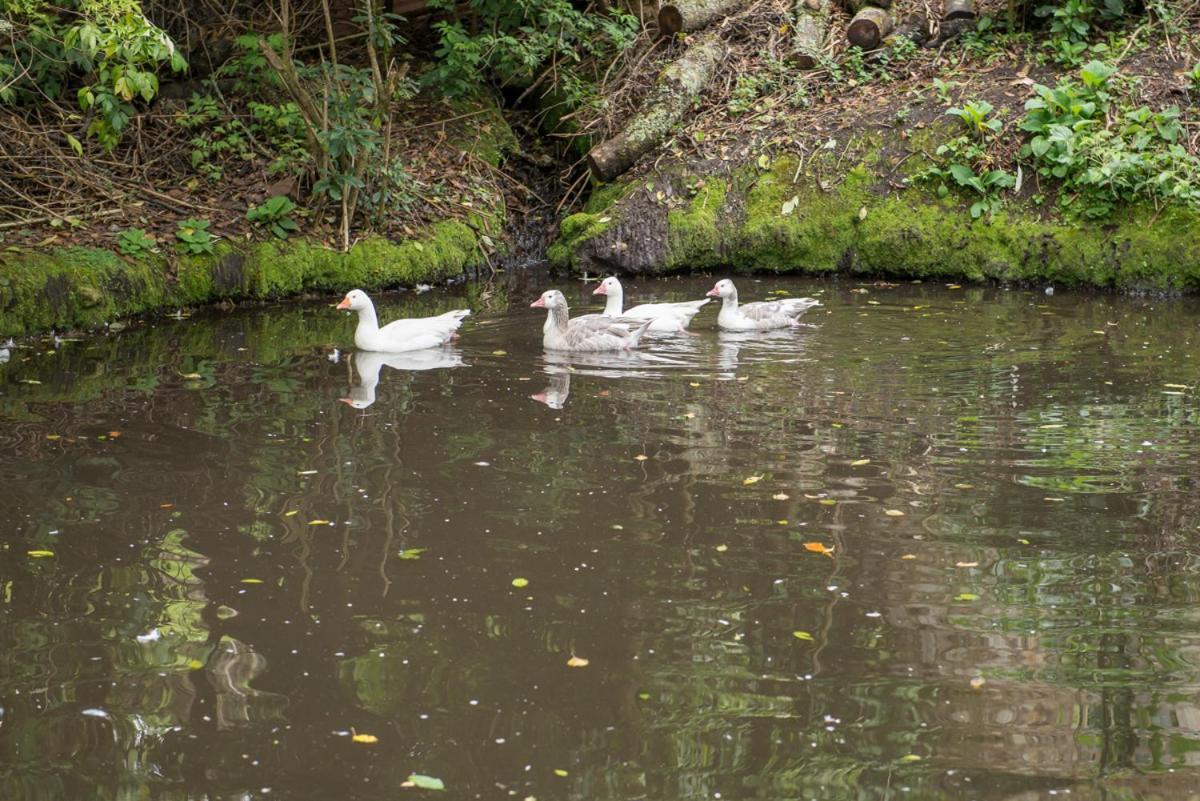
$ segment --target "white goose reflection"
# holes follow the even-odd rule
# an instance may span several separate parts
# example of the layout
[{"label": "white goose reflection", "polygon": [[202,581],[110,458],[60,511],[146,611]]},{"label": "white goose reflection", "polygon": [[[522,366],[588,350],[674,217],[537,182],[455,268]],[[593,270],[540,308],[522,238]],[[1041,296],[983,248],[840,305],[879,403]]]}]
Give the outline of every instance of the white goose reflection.
[{"label": "white goose reflection", "polygon": [[358,351],[351,356],[358,379],[358,385],[351,388],[348,396],[338,399],[355,409],[364,409],[376,402],[376,388],[379,382],[381,369],[385,365],[395,370],[412,371],[421,371],[464,366],[461,353],[457,348],[447,346],[422,350],[397,353]]},{"label": "white goose reflection", "polygon": [[534,400],[552,409],[558,410],[563,408],[569,395],[571,375],[568,369],[547,370],[550,377],[550,384],[540,392],[529,396]]},{"label": "white goose reflection", "polygon": [[718,337],[717,368],[727,379],[742,366],[762,362],[777,364],[795,364],[811,361],[805,356],[806,342],[803,336],[798,336],[795,329],[781,329],[763,332],[738,332],[720,331]]}]

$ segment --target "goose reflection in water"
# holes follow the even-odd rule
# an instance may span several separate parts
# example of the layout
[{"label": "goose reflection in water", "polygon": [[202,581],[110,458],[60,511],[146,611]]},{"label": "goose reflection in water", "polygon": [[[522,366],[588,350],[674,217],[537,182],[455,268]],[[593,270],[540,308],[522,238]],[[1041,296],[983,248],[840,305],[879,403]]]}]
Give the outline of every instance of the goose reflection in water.
[{"label": "goose reflection in water", "polygon": [[571,375],[565,368],[552,371],[548,371],[550,376],[550,384],[540,392],[529,396],[534,400],[552,409],[558,410],[563,408],[569,395]]},{"label": "goose reflection in water", "polygon": [[569,394],[572,375],[581,376],[592,376],[610,379],[655,378],[664,376],[663,368],[684,366],[684,363],[673,357],[642,351],[618,351],[574,353],[546,351],[543,356],[545,374],[550,378],[550,384],[542,391],[529,397],[553,409],[563,409]]},{"label": "goose reflection in water", "polygon": [[803,335],[798,335],[796,328],[761,332],[742,332],[720,331],[717,338],[717,369],[728,377],[742,366],[757,363],[784,364],[796,364],[812,361],[805,356],[806,342]]},{"label": "goose reflection in water", "polygon": [[403,371],[421,371],[464,366],[461,352],[452,346],[399,353],[388,353],[368,351],[357,351],[351,356],[358,379],[358,385],[351,388],[348,396],[338,399],[355,409],[364,409],[376,402],[376,388],[380,379],[380,371],[384,366]]}]

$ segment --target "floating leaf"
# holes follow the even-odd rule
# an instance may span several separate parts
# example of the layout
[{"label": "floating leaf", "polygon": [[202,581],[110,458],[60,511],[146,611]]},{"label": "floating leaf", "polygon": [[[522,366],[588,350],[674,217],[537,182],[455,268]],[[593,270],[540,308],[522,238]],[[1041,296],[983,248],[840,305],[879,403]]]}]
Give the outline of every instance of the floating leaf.
[{"label": "floating leaf", "polygon": [[804,548],[808,551],[822,554],[833,558],[833,554],[834,548],[819,542],[804,542]]},{"label": "floating leaf", "polygon": [[378,737],[370,734],[362,733],[354,733],[352,736],[352,741],[357,743],[370,744],[378,743]]},{"label": "floating leaf", "polygon": [[503,356],[507,355],[507,351],[502,349],[492,351],[492,355],[497,356]]},{"label": "floating leaf", "polygon": [[851,462],[851,466],[861,466],[865,465],[870,464],[871,460],[868,458],[861,458],[863,459],[858,459]]},{"label": "floating leaf", "polygon": [[645,461],[651,458],[644,454],[639,454],[634,457],[635,460],[640,461]]},{"label": "floating leaf", "polygon": [[398,553],[398,558],[405,560],[415,560],[420,558],[420,554],[428,550],[424,548],[410,548],[402,550]]},{"label": "floating leaf", "polygon": [[838,503],[835,499],[825,498],[819,500],[818,503],[822,505],[829,506],[834,506]]},{"label": "floating leaf", "polygon": [[49,550],[42,550],[30,550],[26,552],[30,557],[37,558],[47,558],[55,556],[54,552]]},{"label": "floating leaf", "polygon": [[762,480],[765,477],[762,475],[754,475],[748,477],[744,479],[742,483],[747,486],[755,484]]},{"label": "floating leaf", "polygon": [[806,641],[812,641],[813,639],[812,635],[808,631],[797,630],[792,632],[793,636],[798,639]]},{"label": "floating leaf", "polygon": [[309,521],[308,525],[312,526],[327,525],[331,525],[331,521],[324,519],[315,519]]},{"label": "floating leaf", "polygon": [[960,561],[956,563],[956,567],[963,568],[970,568],[977,567],[980,563],[977,561]]},{"label": "floating leaf", "polygon": [[968,483],[958,483],[954,485],[955,489],[966,490],[973,489],[975,485]]},{"label": "floating leaf", "polygon": [[302,476],[308,476],[317,474],[320,471],[313,469],[308,470],[302,470],[297,472],[297,475]]},{"label": "floating leaf", "polygon": [[1038,427],[1044,430],[1059,429],[1064,428],[1067,426],[1064,424],[1046,424]]},{"label": "floating leaf", "polygon": [[1173,389],[1182,389],[1186,390],[1192,388],[1188,385],[1173,383],[1167,383],[1162,386]]},{"label": "floating leaf", "polygon": [[581,668],[589,665],[589,661],[590,660],[573,655],[567,662],[567,666],[574,668]]},{"label": "floating leaf", "polygon": [[728,546],[724,544],[719,545],[715,546],[715,550],[719,552],[725,552],[728,550]]},{"label": "floating leaf", "polygon": [[198,373],[181,373],[180,375],[183,379],[190,380],[202,380],[202,375]]},{"label": "floating leaf", "polygon": [[956,596],[953,600],[962,601],[974,601],[979,599],[978,595],[973,593],[965,592]]},{"label": "floating leaf", "polygon": [[404,787],[416,787],[422,789],[441,791],[445,791],[445,786],[443,781],[437,778],[419,774],[411,774],[401,786]]},{"label": "floating leaf", "polygon": [[914,560],[918,557],[914,554],[903,554],[900,558],[903,560]]},{"label": "floating leaf", "polygon": [[780,492],[773,495],[772,499],[780,501],[785,501],[791,497],[785,493]]},{"label": "floating leaf", "polygon": [[1017,538],[1019,539],[1017,541],[1021,544],[1025,545],[1029,545],[1030,543],[1031,542],[1027,539],[1023,538]]},{"label": "floating leaf", "polygon": [[264,583],[262,579],[254,578],[244,578],[240,580],[240,583],[247,584],[262,584]]},{"label": "floating leaf", "polygon": [[513,579],[511,583],[513,587],[518,588],[523,588],[529,585],[529,580],[525,578],[518,577]]},{"label": "floating leaf", "polygon": [[1044,497],[1043,500],[1049,502],[1063,502],[1067,499],[1060,497]]},{"label": "floating leaf", "polygon": [[986,682],[983,677],[973,677],[969,683],[972,689],[978,690],[982,688]]},{"label": "floating leaf", "polygon": [[298,510],[290,510],[283,515],[286,517],[290,517],[294,516],[298,514]]},{"label": "floating leaf", "polygon": [[905,513],[903,511],[895,509],[888,509],[884,512],[886,516],[893,517],[898,517],[905,516]]},{"label": "floating leaf", "polygon": [[918,755],[913,754],[909,754],[904,756],[899,759],[900,762],[909,763],[921,761],[922,757]]},{"label": "floating leaf", "polygon": [[561,769],[554,769],[554,774],[559,777],[566,777],[569,775],[568,771]]},{"label": "floating leaf", "polygon": [[693,388],[698,388],[702,385],[701,384],[700,382],[689,382],[689,386]]},{"label": "floating leaf", "polygon": [[57,441],[62,439],[61,435],[55,434],[47,434],[45,438],[49,441]]}]

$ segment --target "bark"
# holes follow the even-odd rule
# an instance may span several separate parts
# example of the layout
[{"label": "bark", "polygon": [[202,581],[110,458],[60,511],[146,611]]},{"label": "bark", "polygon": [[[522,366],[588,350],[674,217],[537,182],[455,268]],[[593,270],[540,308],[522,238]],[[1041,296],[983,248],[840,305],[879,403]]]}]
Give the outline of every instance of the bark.
[{"label": "bark", "polygon": [[924,45],[925,48],[938,47],[956,38],[964,32],[975,29],[976,21],[972,18],[958,18],[954,19],[943,20],[939,27],[938,36]]},{"label": "bark", "polygon": [[589,169],[598,180],[608,181],[624,173],[642,156],[659,145],[709,83],[728,52],[725,43],[713,33],[698,40],[676,61],[666,67],[660,75],[653,90],[641,109],[617,135],[593,148],[588,156]]},{"label": "bark", "polygon": [[701,29],[743,7],[743,0],[676,0],[675,2],[663,3],[658,11],[658,23],[660,34],[664,36],[670,36],[683,32],[688,32]]},{"label": "bark", "polygon": [[944,5],[944,14],[943,18],[947,20],[964,19],[974,19],[976,15],[975,4],[975,0],[945,0]]},{"label": "bark", "polygon": [[847,37],[850,43],[865,51],[874,50],[893,29],[893,21],[888,11],[875,7],[864,7],[852,20],[847,31]]},{"label": "bark", "polygon": [[812,69],[816,66],[824,44],[829,22],[831,0],[795,0],[794,13],[794,33],[793,38],[796,64],[802,69]]},{"label": "bark", "polygon": [[923,13],[913,13],[906,16],[884,40],[882,50],[891,51],[899,40],[907,39],[919,47],[925,44],[930,37],[929,22]]}]

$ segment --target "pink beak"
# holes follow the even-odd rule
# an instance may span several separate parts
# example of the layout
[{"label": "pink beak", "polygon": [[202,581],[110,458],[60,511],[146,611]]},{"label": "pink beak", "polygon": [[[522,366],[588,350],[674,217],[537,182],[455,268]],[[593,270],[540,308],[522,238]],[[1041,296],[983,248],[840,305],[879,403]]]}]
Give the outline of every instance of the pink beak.
[{"label": "pink beak", "polygon": [[600,284],[593,292],[594,295],[607,295],[607,291],[604,285]]},{"label": "pink beak", "polygon": [[541,308],[545,308],[545,299],[542,297],[540,297],[529,305],[532,307]]},{"label": "pink beak", "polygon": [[353,405],[354,401],[350,398],[346,397],[338,398],[339,401],[348,405]]},{"label": "pink beak", "polygon": [[345,310],[350,308],[350,301],[347,295],[336,307],[336,309],[341,310]]},{"label": "pink beak", "polygon": [[719,297],[719,290],[714,285],[714,288],[710,290],[706,293],[706,296],[711,297]]}]

